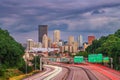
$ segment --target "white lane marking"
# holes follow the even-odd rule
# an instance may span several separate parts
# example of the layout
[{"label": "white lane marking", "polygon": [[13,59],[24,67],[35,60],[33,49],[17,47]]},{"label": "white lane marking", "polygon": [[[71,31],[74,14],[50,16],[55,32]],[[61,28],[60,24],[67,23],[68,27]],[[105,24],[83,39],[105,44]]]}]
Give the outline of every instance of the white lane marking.
[{"label": "white lane marking", "polygon": [[43,80],[49,80],[56,76],[58,74],[62,71],[62,68],[60,67],[48,65],[49,66],[55,68],[55,70],[47,74],[50,75]]}]

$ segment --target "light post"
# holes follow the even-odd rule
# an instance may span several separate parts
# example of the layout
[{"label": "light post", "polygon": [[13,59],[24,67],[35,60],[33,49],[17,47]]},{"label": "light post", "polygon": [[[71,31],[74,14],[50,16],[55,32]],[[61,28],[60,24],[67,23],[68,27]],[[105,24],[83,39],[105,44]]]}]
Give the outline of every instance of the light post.
[{"label": "light post", "polygon": [[42,71],[42,56],[39,56],[40,60],[40,71]]},{"label": "light post", "polygon": [[25,71],[27,75],[27,61],[28,56],[26,52],[25,57],[26,62],[24,63],[26,63],[25,66],[26,66],[25,69],[26,71]]},{"label": "light post", "polygon": [[36,50],[34,55],[35,57],[35,71],[36,69]]},{"label": "light post", "polygon": [[26,75],[27,73],[27,58],[26,60]]},{"label": "light post", "polygon": [[42,70],[42,56],[39,52],[38,56],[39,54],[39,68],[41,72]]},{"label": "light post", "polygon": [[113,67],[113,63],[112,65],[113,61],[113,58],[110,58],[111,65],[110,63],[111,67],[112,69]]}]

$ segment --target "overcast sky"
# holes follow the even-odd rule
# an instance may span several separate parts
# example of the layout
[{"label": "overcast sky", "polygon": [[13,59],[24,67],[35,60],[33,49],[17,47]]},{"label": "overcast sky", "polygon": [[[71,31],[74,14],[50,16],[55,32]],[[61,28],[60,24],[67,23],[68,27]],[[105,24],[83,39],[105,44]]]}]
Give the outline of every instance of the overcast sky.
[{"label": "overcast sky", "polygon": [[61,30],[61,37],[63,40],[67,40],[68,36],[72,35],[76,37],[81,34],[83,37],[85,42],[86,40],[87,42],[87,36],[90,35],[94,35],[98,38],[101,36],[107,35],[113,33],[118,29],[120,29],[120,0],[0,0],[0,27],[3,29],[7,29],[10,33],[18,42],[25,43],[28,38],[32,39],[36,41],[38,40],[38,25],[45,24],[47,24],[49,27],[49,35],[52,39],[53,31],[53,30],[57,30],[55,29]]}]

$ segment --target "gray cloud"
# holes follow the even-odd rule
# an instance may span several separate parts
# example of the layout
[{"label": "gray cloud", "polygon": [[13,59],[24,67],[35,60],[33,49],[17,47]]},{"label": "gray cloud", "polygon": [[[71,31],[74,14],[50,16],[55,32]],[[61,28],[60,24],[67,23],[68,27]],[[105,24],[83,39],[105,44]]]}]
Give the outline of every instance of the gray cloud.
[{"label": "gray cloud", "polygon": [[[103,0],[90,0],[92,1],[86,0],[26,0],[22,1],[14,0],[1,0],[0,3],[0,23],[2,28],[4,29],[8,29],[11,34],[18,40],[21,42],[25,42],[26,37],[21,35],[30,35],[27,38],[37,38],[37,36],[35,37],[32,36],[33,34],[34,36],[39,24],[48,24],[51,35],[53,30],[58,29],[62,31],[62,34],[65,33],[67,34],[63,36],[65,38],[71,34],[72,35],[86,34],[85,36],[92,34],[96,34],[99,38],[100,36],[99,34],[105,35],[111,33],[112,33],[116,30],[119,29],[120,21],[120,0],[111,0],[107,1]],[[18,39],[22,39],[21,41]]]}]

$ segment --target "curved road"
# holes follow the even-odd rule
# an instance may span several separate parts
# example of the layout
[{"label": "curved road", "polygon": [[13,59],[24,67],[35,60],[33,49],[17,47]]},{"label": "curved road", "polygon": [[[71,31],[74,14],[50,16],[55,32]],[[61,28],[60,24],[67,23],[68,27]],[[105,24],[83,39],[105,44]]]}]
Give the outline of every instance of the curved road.
[{"label": "curved road", "polygon": [[[59,66],[60,65],[61,66],[62,65],[62,67],[66,67],[66,70],[63,70],[65,71],[60,73],[66,75],[66,79],[62,79],[60,78],[64,76],[60,76],[60,74],[58,74],[56,78],[52,80],[119,80],[120,80],[119,78],[120,76],[120,74],[116,75],[113,73],[111,73],[108,69],[108,71],[99,67],[99,66],[90,65],[86,64],[87,65],[81,64],[76,64],[78,65],[74,64],[64,64],[60,63],[62,64],[57,64]],[[107,75],[109,74],[108,73],[112,74],[111,77]],[[114,77],[115,75],[116,77],[117,78]],[[105,75],[104,73],[105,71]]]},{"label": "curved road", "polygon": [[44,66],[46,70],[44,71],[46,72],[39,73],[29,77],[25,79],[22,80],[49,80],[53,78],[55,76],[62,71],[62,68],[57,66],[47,65]]},{"label": "curved road", "polygon": [[120,80],[120,74],[108,68],[100,67],[93,64],[94,65],[90,64],[68,64],[56,63],[52,65],[47,65],[45,66],[46,70],[46,71],[37,75],[29,77],[29,78],[23,80]]}]

